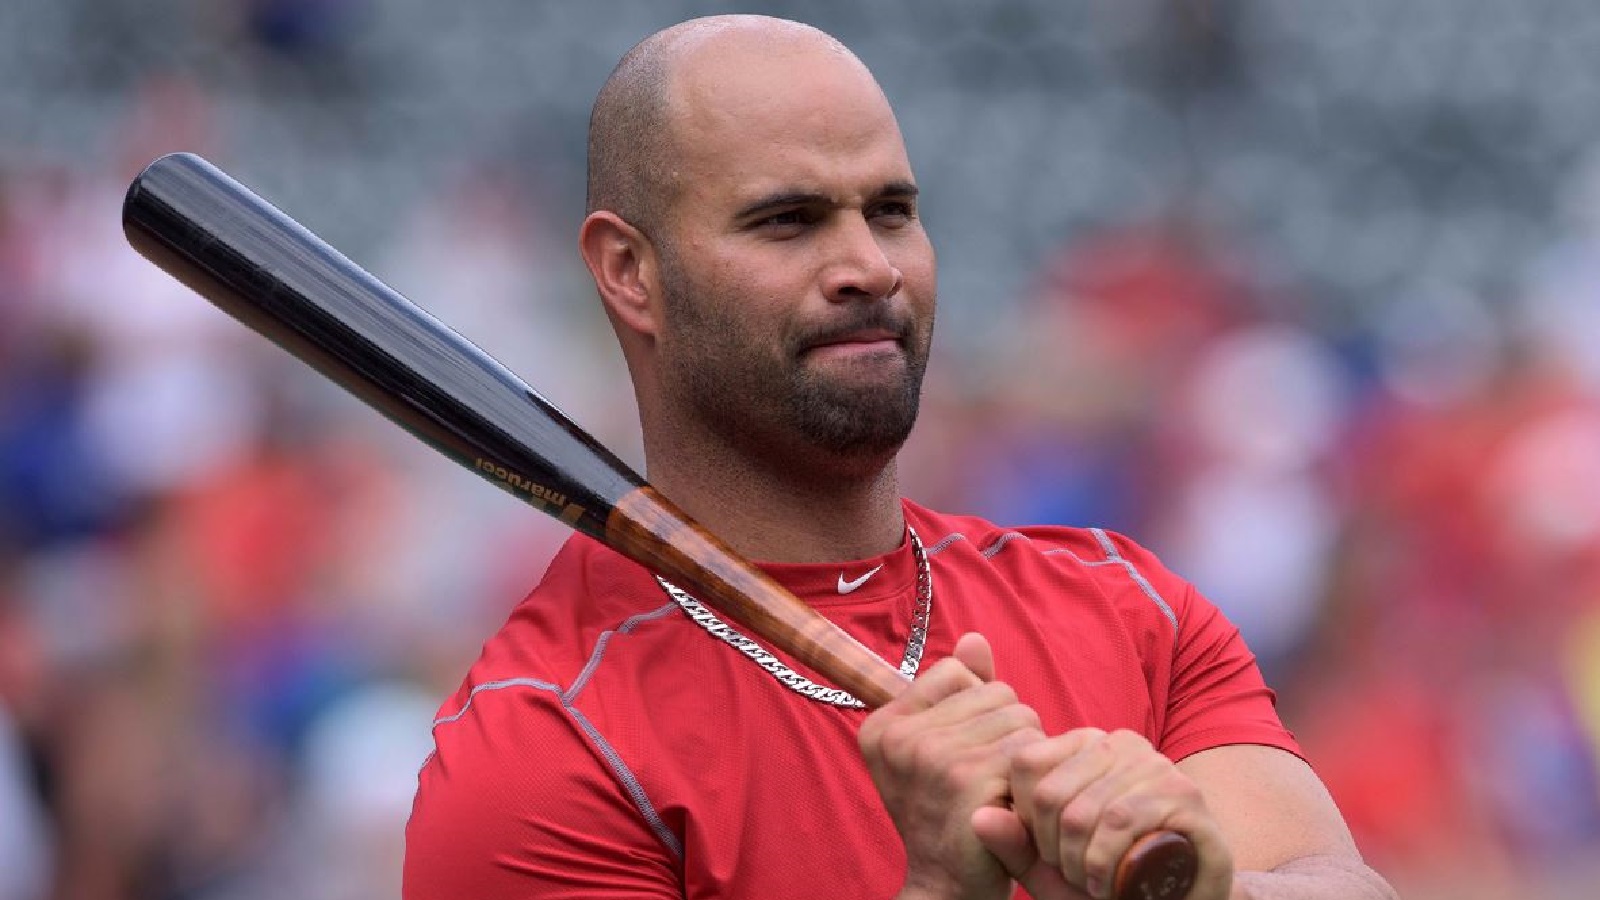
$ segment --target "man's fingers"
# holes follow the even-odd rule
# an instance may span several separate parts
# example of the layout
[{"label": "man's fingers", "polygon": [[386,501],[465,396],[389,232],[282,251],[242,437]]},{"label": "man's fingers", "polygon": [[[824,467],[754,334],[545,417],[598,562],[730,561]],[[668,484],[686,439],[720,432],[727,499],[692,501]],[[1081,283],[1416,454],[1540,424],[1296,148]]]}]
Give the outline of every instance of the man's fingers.
[{"label": "man's fingers", "polygon": [[[896,743],[895,733],[924,733],[930,730],[960,724],[1005,706],[1019,706],[1009,728],[999,732],[985,731],[975,736],[977,741],[992,740],[1018,728],[1040,731],[1037,716],[1019,705],[1015,693],[1008,685],[993,681],[993,658],[987,641],[979,634],[967,633],[959,640],[953,654],[930,667],[898,697],[868,717],[858,734],[862,747]],[[915,723],[905,721],[915,717]]]},{"label": "man's fingers", "polygon": [[1060,864],[1060,812],[1094,781],[1108,772],[1114,760],[1110,747],[1105,741],[1106,733],[1086,727],[1017,750],[1012,763],[1012,789],[1014,808],[1030,824],[1037,845],[1045,860],[1053,866]]},{"label": "man's fingers", "polygon": [[1057,868],[1043,861],[1039,855],[1032,836],[1021,818],[1012,810],[994,806],[984,806],[974,811],[970,823],[974,833],[985,849],[998,860],[1009,875],[1023,886],[1034,900],[1088,900],[1087,896],[1066,882]]},{"label": "man's fingers", "polygon": [[1107,893],[1116,868],[1138,837],[1157,830],[1171,829],[1184,833],[1193,831],[1197,824],[1192,813],[1205,808],[1198,787],[1176,770],[1169,768],[1127,785],[1121,793],[1103,804],[1097,820],[1082,850],[1082,866],[1086,884],[1104,886]]},{"label": "man's fingers", "polygon": [[858,731],[858,741],[864,752],[882,743],[883,735],[900,721],[923,713],[936,707],[947,699],[970,689],[981,687],[984,683],[958,660],[948,657],[925,670],[902,694],[867,717]]},{"label": "man's fingers", "polygon": [[1012,755],[1011,780],[1015,813],[1031,834],[1041,862],[1059,873],[1064,880],[1098,898],[1109,896],[1115,868],[1134,841],[1144,833],[1166,827],[1181,831],[1202,826],[1204,805],[1197,788],[1139,734],[1127,730],[1109,733],[1086,727],[1022,747]]},{"label": "man's fingers", "polygon": [[[983,845],[970,825],[974,810],[987,806],[1016,819],[1011,812],[1000,808],[1009,793],[1010,760],[1017,748],[1044,738],[1037,713],[1019,702],[1011,687],[994,679],[994,658],[986,640],[977,634],[963,635],[951,656],[931,666],[899,696],[865,718],[858,733],[862,753],[879,794],[907,849],[907,884],[979,884],[1010,894],[1010,885],[1002,865]],[[1016,821],[1007,833],[989,832],[1014,855],[1032,846],[1026,830]]]},{"label": "man's fingers", "polygon": [[[1133,833],[1155,827],[1182,802],[1189,802],[1192,785],[1140,736],[1131,732],[1116,732],[1102,741],[1113,761],[1099,776],[1083,786],[1060,810],[1057,854],[1063,871],[1072,882],[1088,886],[1092,894],[1107,896],[1111,872],[1133,839]],[[1090,857],[1089,851],[1092,842],[1097,844],[1098,856]],[[1152,802],[1150,794],[1160,799]]]},{"label": "man's fingers", "polygon": [[995,806],[984,806],[973,812],[971,824],[975,834],[986,849],[998,859],[1012,877],[1020,878],[1032,868],[1039,857],[1031,835],[1020,817],[1012,810]]},{"label": "man's fingers", "polygon": [[893,713],[910,714],[936,706],[949,697],[961,692],[993,681],[994,667],[992,653],[986,640],[980,634],[966,633],[959,639],[951,656],[942,659],[923,671],[902,694],[883,708]]},{"label": "man's fingers", "polygon": [[1015,748],[1042,738],[1038,716],[1031,708],[1017,703],[1013,692],[1004,684],[994,682],[974,687],[949,698],[936,707],[913,714],[887,718],[869,735],[863,724],[863,747],[869,751],[869,763],[879,760],[891,769],[909,772],[945,772],[962,781],[980,776],[995,783],[992,792],[998,798],[1008,793],[1007,783],[1011,756]]},{"label": "man's fingers", "polygon": [[953,657],[961,662],[982,681],[989,682],[995,680],[995,664],[992,649],[984,635],[970,631],[959,638],[952,653]]}]

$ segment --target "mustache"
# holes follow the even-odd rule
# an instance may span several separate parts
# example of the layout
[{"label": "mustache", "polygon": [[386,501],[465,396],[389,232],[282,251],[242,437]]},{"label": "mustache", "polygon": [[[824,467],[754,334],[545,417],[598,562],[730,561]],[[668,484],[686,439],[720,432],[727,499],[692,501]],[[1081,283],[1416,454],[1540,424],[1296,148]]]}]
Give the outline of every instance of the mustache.
[{"label": "mustache", "polygon": [[902,344],[913,331],[913,322],[910,314],[903,311],[896,311],[880,306],[859,308],[846,315],[807,329],[794,337],[792,344],[796,350],[802,352],[813,347],[838,342],[858,333],[872,331],[882,331],[891,335]]}]

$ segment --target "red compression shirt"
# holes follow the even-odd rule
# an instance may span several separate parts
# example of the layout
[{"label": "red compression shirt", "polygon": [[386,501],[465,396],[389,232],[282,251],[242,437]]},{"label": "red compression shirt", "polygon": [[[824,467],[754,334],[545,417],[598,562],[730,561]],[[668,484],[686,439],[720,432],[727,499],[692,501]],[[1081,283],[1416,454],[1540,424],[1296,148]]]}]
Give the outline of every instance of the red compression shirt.
[{"label": "red compression shirt", "polygon": [[[904,880],[905,854],[860,757],[855,734],[866,712],[824,704],[796,693],[685,615],[646,571],[587,537],[575,536],[560,551],[541,584],[491,640],[434,725],[436,749],[423,768],[407,834],[405,900],[526,900],[530,898],[889,898]],[[1274,712],[1273,699],[1235,628],[1193,588],[1128,539],[1094,529],[1040,527],[1004,530],[981,520],[934,513],[907,501],[905,515],[929,549],[935,590],[924,667],[949,654],[962,632],[981,631],[994,647],[998,673],[1041,716],[1047,734],[1084,726],[1139,731],[1172,759],[1224,744],[1255,743],[1300,752]],[[847,564],[763,565],[770,574],[886,659],[899,663],[916,601],[916,563],[906,543],[882,557]],[[839,590],[880,564],[882,568],[848,594]],[[788,665],[820,684],[821,677],[778,652]]]}]

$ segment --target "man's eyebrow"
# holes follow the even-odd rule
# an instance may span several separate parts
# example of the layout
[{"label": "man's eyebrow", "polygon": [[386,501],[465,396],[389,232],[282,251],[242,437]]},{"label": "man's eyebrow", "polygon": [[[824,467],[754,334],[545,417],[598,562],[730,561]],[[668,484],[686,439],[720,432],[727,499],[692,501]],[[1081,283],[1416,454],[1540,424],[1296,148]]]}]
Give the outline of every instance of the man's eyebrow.
[{"label": "man's eyebrow", "polygon": [[735,218],[739,220],[754,218],[766,213],[786,208],[830,204],[832,199],[821,192],[794,190],[782,190],[759,197],[736,212]]},{"label": "man's eyebrow", "polygon": [[889,197],[908,199],[918,196],[919,192],[918,186],[913,183],[904,181],[894,181],[885,184],[873,195],[873,199],[881,199]]},{"label": "man's eyebrow", "polygon": [[[800,190],[781,190],[760,197],[735,212],[735,219],[744,220],[755,218],[767,213],[787,208],[834,204],[833,198],[821,192]],[[890,197],[911,198],[918,195],[919,189],[914,183],[903,181],[894,181],[883,184],[868,199],[874,201]]]}]

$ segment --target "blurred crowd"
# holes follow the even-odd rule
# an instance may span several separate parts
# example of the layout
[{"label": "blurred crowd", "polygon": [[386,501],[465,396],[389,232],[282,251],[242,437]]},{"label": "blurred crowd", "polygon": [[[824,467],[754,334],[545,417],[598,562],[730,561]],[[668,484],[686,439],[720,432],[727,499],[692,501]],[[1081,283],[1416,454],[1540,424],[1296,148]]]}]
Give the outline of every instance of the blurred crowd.
[{"label": "blurred crowd", "polygon": [[[1600,133],[1540,131],[1541,113],[1579,95],[1540,94],[1518,126],[1549,138],[1537,148],[1450,155],[1515,93],[1482,73],[1461,76],[1494,102],[1428,131],[1429,182],[1331,157],[1383,200],[1297,178],[1293,148],[1257,146],[1218,176],[1204,153],[1241,156],[1220,133],[1273,134],[1299,83],[1261,77],[1289,64],[1250,49],[1249,3],[1145,3],[1100,31],[1129,69],[1047,124],[1027,123],[1028,78],[1088,79],[1095,70],[1042,37],[1004,58],[984,51],[1041,18],[1042,3],[995,3],[982,29],[955,30],[937,60],[871,13],[768,7],[831,27],[878,69],[902,113],[945,271],[940,342],[903,470],[907,494],[926,504],[1006,522],[1099,525],[1133,534],[1225,609],[1255,648],[1293,728],[1374,862],[1411,898],[1594,897],[1600,876]],[[0,134],[0,900],[334,900],[397,897],[401,832],[436,707],[567,534],[562,527],[457,469],[144,262],[124,242],[117,210],[129,179],[160,152],[192,149],[285,192],[261,191],[510,366],[631,462],[640,462],[627,377],[572,249],[582,137],[543,138],[537,161],[495,145],[432,168],[356,139],[284,159],[247,111],[301,109],[276,141],[336,142],[321,126],[356,109],[403,108],[405,76],[373,64],[378,3],[239,0],[202,15],[175,1],[147,6],[209,23],[189,42],[228,41],[243,68],[104,66],[109,50],[84,51],[100,75],[49,94],[64,119],[101,122],[68,150],[59,135]],[[685,1],[665,10],[624,3],[607,30],[587,13],[594,54],[553,59],[587,74],[550,92],[585,107],[613,58],[650,29],[703,8]],[[33,4],[39,34],[121,33],[149,59],[160,55],[135,3]],[[1015,128],[1045,139],[1044,177],[980,161]],[[1402,100],[1459,83],[1417,71],[1386,86],[1339,83],[1345,116],[1363,89]],[[335,184],[319,158],[394,188],[350,207],[315,195]],[[963,79],[956,94],[910,90],[941,59]],[[1218,114],[1169,132],[1144,113],[1161,105]],[[1526,23],[1473,6],[1514,42],[1562,22]],[[1541,172],[1521,181],[1472,166],[1516,154]],[[1297,3],[1306,32],[1329,33],[1331,5]],[[1190,134],[1190,158],[1135,143],[1165,141]],[[939,5],[918,28],[951,27],[959,8]],[[1240,199],[1302,215],[1250,220]],[[1036,228],[1024,216],[1055,205],[1072,213]],[[1108,152],[1092,136],[1109,123],[1125,126]],[[1140,166],[1167,173],[1171,182],[1129,183]],[[417,166],[406,191],[382,172]],[[437,34],[472,48],[470,27]],[[1377,1],[1340,5],[1371,17]]]}]

